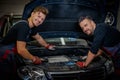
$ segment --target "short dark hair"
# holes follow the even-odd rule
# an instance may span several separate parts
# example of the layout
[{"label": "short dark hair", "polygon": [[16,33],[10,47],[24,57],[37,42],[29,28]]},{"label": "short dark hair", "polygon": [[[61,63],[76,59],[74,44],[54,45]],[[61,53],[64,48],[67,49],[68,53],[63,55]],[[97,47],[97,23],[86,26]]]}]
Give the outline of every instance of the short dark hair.
[{"label": "short dark hair", "polygon": [[79,23],[83,21],[85,19],[93,20],[91,16],[81,16],[79,19]]}]

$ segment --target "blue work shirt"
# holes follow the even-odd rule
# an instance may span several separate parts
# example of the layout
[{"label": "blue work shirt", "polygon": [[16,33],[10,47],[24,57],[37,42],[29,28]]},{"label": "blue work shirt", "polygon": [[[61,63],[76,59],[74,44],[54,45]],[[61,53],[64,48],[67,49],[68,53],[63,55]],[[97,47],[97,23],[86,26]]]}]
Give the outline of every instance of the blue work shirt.
[{"label": "blue work shirt", "polygon": [[117,29],[113,28],[110,26],[104,23],[99,23],[101,24],[97,24],[93,34],[93,42],[91,46],[90,51],[95,54],[97,54],[98,50],[103,47],[113,47],[120,43],[120,33]]}]

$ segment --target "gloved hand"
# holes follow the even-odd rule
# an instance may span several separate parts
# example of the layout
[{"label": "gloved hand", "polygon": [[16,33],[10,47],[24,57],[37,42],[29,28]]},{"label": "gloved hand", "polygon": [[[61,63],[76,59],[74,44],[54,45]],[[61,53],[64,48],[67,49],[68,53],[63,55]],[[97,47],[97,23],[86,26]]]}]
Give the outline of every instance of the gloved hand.
[{"label": "gloved hand", "polygon": [[42,62],[40,58],[36,56],[34,56],[33,64],[41,64]]},{"label": "gloved hand", "polygon": [[84,66],[84,62],[81,62],[79,61],[75,64],[81,68],[82,68],[86,67]]},{"label": "gloved hand", "polygon": [[55,45],[48,44],[45,48],[51,50],[55,50]]}]

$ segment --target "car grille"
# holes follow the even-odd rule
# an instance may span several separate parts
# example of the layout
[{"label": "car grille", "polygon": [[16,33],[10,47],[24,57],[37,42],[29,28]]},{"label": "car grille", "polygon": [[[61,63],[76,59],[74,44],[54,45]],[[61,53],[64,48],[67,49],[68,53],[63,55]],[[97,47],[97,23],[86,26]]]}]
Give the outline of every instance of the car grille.
[{"label": "car grille", "polygon": [[88,71],[84,72],[77,73],[63,74],[52,74],[53,80],[104,80],[105,78],[106,73],[105,72],[105,68],[103,67],[101,68],[100,68]]},{"label": "car grille", "polygon": [[105,72],[105,68],[103,66],[102,68],[94,69],[96,70],[91,70],[85,73],[81,73],[81,75],[84,75],[80,77],[84,80],[104,80],[105,78],[106,73]]}]

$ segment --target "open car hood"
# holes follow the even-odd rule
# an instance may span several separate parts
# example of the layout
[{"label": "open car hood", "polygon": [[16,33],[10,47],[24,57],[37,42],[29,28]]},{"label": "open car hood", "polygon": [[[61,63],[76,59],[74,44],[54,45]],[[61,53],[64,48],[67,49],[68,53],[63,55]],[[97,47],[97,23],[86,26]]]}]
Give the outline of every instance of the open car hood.
[{"label": "open car hood", "polygon": [[102,10],[101,10],[100,6],[102,6],[103,3],[99,2],[100,5],[98,5],[98,2],[93,1],[89,0],[66,0],[68,1],[64,0],[34,0],[32,1],[25,6],[22,18],[25,19],[26,19],[30,16],[30,12],[34,9],[33,8],[39,5],[41,5],[47,8],[48,8],[49,12],[45,21],[42,25],[39,26],[37,30],[40,32],[53,31],[72,31],[77,32],[81,31],[78,25],[78,20],[80,16],[84,16],[86,15],[90,16],[97,22],[104,22],[105,16],[106,13]]}]

